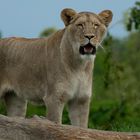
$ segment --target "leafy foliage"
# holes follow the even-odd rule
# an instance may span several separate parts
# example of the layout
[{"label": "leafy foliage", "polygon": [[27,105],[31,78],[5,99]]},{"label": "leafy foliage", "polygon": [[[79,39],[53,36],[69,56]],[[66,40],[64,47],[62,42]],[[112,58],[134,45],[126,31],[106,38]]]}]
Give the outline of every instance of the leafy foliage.
[{"label": "leafy foliage", "polygon": [[[140,52],[138,51],[139,45],[140,47],[140,42],[138,38],[140,37],[140,33],[134,33],[124,40],[112,39],[108,42],[112,42],[107,50],[106,54],[103,55],[101,54],[98,55],[96,61],[94,75],[94,91],[95,96],[93,97],[93,101],[91,105],[91,107],[93,111],[93,121],[89,121],[93,123],[94,121],[93,126],[101,126],[101,128],[106,129],[112,129],[112,125],[117,123],[120,122],[120,124],[124,124],[124,122],[129,126],[131,123],[136,125],[140,125],[138,122],[140,122],[139,116],[140,112],[139,106],[140,104],[140,98],[139,91],[140,86],[138,82],[137,82],[140,77],[139,70],[140,72],[139,60]],[[94,110],[94,105],[99,104],[98,102],[100,102],[101,103],[98,109]],[[95,118],[94,119],[96,113],[97,113],[101,114]],[[97,65],[102,64],[101,67]]]},{"label": "leafy foliage", "polygon": [[48,36],[57,31],[57,29],[53,27],[49,28],[48,28],[43,31],[40,33],[40,37],[44,37]]},{"label": "leafy foliage", "polygon": [[131,31],[133,29],[137,29],[135,30],[140,29],[140,2],[136,2],[134,7],[132,8],[131,8],[128,18],[127,26],[126,26],[128,31]]}]

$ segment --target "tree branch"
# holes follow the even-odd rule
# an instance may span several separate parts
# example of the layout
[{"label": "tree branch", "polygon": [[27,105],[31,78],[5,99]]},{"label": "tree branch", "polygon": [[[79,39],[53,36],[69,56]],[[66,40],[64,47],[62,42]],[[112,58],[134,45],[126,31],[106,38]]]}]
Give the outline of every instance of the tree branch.
[{"label": "tree branch", "polygon": [[36,118],[36,117],[31,119],[17,118],[12,118],[1,115],[0,116],[0,140],[140,140],[140,133],[127,133],[117,132],[103,131],[90,129],[86,129],[72,126],[64,125],[59,125],[42,118]]}]

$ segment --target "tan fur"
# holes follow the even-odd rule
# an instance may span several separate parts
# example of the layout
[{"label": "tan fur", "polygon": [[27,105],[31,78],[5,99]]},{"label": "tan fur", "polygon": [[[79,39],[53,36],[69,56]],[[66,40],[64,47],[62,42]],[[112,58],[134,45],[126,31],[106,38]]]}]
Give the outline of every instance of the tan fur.
[{"label": "tan fur", "polygon": [[[73,9],[64,9],[61,14],[62,19],[66,26],[64,29],[58,31],[50,37],[46,38],[33,39],[17,38],[14,37],[10,38],[1,39],[0,42],[0,97],[5,99],[6,104],[7,108],[7,112],[9,116],[25,116],[26,110],[26,105],[28,100],[33,102],[40,103],[44,102],[47,108],[47,118],[58,123],[61,123],[63,108],[66,103],[68,104],[69,115],[71,120],[71,124],[86,127],[87,127],[88,120],[89,106],[92,90],[92,74],[93,66],[95,55],[80,55],[79,50],[80,46],[85,45],[89,42],[97,48],[98,44],[101,42],[106,31],[106,28],[111,21],[112,17],[112,13],[107,11],[102,12],[98,15],[93,13],[87,12],[76,13]],[[86,37],[92,37],[90,40]]]}]

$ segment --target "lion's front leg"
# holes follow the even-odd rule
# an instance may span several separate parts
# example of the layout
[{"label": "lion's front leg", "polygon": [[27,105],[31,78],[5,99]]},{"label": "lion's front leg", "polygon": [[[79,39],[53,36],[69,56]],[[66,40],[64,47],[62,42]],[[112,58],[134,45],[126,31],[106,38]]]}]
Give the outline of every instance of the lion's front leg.
[{"label": "lion's front leg", "polygon": [[64,106],[64,101],[63,103],[60,99],[59,101],[59,98],[52,96],[50,97],[46,97],[46,99],[44,99],[46,105],[47,111],[47,119],[49,119],[49,120],[59,124],[63,123],[62,122],[62,114]]},{"label": "lion's front leg", "polygon": [[48,94],[44,97],[44,101],[46,105],[47,111],[47,117],[49,120],[57,123],[60,124],[62,123],[62,115],[65,103],[69,100],[70,97],[67,90],[66,89],[68,88],[64,88],[64,87],[63,83],[58,83],[60,84],[55,85],[55,87],[50,86],[52,87],[49,89],[48,90]]},{"label": "lion's front leg", "polygon": [[90,99],[88,98],[84,98],[86,99],[76,99],[72,100],[68,103],[69,115],[71,122],[72,125],[83,127],[87,128],[88,126],[88,121],[89,109]]}]

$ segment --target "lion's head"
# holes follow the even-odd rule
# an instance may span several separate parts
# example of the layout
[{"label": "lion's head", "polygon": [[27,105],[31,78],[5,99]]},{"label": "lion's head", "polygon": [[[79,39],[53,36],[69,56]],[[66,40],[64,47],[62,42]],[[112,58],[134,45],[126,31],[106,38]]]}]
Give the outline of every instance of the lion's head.
[{"label": "lion's head", "polygon": [[[72,9],[64,9],[61,13],[61,17],[66,27],[66,30],[68,38],[74,45],[72,45],[74,50],[78,53],[83,57],[88,56],[89,58],[96,54],[96,50],[97,48],[103,39],[104,36],[106,32],[106,30],[109,24],[112,20],[112,16],[113,16],[112,12],[109,10],[105,10],[98,14],[93,13],[89,12],[82,12],[78,13]],[[78,45],[75,45],[76,44]]]}]

